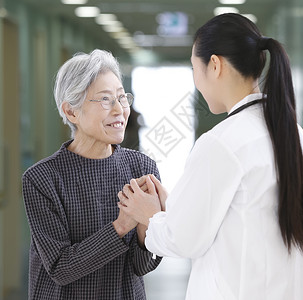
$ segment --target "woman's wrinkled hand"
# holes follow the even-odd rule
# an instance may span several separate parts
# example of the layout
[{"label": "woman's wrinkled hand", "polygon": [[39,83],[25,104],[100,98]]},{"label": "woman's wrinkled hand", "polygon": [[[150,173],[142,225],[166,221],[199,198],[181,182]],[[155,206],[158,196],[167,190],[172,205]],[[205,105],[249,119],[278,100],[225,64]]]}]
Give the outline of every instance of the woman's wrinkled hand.
[{"label": "woman's wrinkled hand", "polygon": [[[161,210],[164,211],[165,211],[165,203],[168,196],[168,193],[164,187],[161,183],[153,174],[148,174],[150,175],[145,175],[141,177],[136,179],[136,181],[141,190],[145,192],[148,192],[148,188],[146,182],[146,178],[149,177],[155,185],[157,193],[159,197],[161,205]],[[126,188],[130,186],[128,183],[125,187]]]},{"label": "woman's wrinkled hand", "polygon": [[[133,179],[130,182],[130,184],[124,186],[122,191],[119,192],[118,195],[120,201],[118,204],[120,210],[124,212],[132,218],[138,222],[147,226],[148,226],[149,220],[153,215],[161,210],[161,206],[159,197],[157,193],[156,187],[152,180],[150,176],[146,176],[144,184],[144,179],[138,184],[137,180]],[[140,185],[142,186],[146,185],[147,189],[145,193],[141,188]]]},{"label": "woman's wrinkled hand", "polygon": [[138,185],[141,189],[143,192],[147,192],[148,190],[148,188],[146,182],[146,178],[151,175],[143,175],[142,177],[135,179]]},{"label": "woman's wrinkled hand", "polygon": [[113,225],[116,231],[121,238],[123,237],[130,231],[138,225],[138,222],[125,213],[124,211],[120,209],[118,217],[113,223]]}]

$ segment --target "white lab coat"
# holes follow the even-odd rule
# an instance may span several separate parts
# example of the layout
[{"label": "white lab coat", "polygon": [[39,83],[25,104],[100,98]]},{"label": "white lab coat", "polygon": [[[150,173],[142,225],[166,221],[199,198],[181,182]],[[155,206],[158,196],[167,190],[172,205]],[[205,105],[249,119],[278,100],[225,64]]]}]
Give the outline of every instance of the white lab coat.
[{"label": "white lab coat", "polygon": [[[197,140],[187,161],[184,173],[169,196],[166,203],[166,212],[159,212],[150,219],[145,242],[149,251],[161,256],[183,257],[192,259],[192,268],[186,295],[186,300],[232,300],[236,299],[247,300],[303,300],[303,255],[295,248],[289,256],[281,236],[277,217],[278,189],[272,144],[264,119],[261,104],[255,104],[223,121]],[[261,98],[262,94],[254,94],[246,97],[235,106],[232,111],[244,104],[256,99]],[[303,140],[302,128],[299,126],[301,141]]]}]

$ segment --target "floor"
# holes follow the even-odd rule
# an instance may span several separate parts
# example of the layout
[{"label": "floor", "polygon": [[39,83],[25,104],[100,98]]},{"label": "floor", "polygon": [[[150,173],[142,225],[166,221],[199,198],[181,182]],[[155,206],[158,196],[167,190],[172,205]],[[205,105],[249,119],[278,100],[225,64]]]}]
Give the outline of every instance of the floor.
[{"label": "floor", "polygon": [[147,298],[147,300],[184,300],[185,298],[187,284],[189,276],[190,268],[190,261],[183,259],[167,258],[163,258],[161,263],[156,270],[144,276]]}]

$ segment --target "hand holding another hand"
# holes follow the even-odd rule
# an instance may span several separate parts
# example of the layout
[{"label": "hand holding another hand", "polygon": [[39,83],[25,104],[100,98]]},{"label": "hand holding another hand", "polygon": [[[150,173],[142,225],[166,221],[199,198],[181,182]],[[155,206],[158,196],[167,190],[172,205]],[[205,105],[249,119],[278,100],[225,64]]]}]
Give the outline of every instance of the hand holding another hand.
[{"label": "hand holding another hand", "polygon": [[[147,226],[148,226],[149,220],[153,215],[161,210],[160,200],[157,192],[156,187],[152,180],[150,176],[144,176],[142,179],[142,177],[138,180],[132,179],[129,184],[124,186],[123,190],[118,193],[118,196],[120,200],[120,203],[118,203],[119,208],[132,218],[138,222]],[[147,188],[146,192],[144,192],[145,188]],[[145,177],[145,183],[143,182]]]},{"label": "hand holding another hand", "polygon": [[147,174],[149,175],[144,175],[139,178],[137,178],[135,179],[138,185],[141,189],[144,192],[148,192],[148,189],[146,181],[147,177],[151,176],[155,176],[151,174]]},{"label": "hand holding another hand", "polygon": [[120,211],[118,217],[113,223],[113,225],[118,234],[121,238],[123,237],[130,231],[138,225],[138,222],[125,213],[124,211],[120,209]]},{"label": "hand holding another hand", "polygon": [[[136,182],[143,192],[148,192],[148,188],[146,182],[147,177],[149,177],[154,184],[156,188],[157,193],[160,201],[162,211],[165,211],[165,203],[168,196],[168,193],[164,187],[161,183],[153,174],[148,174],[150,175],[145,175],[141,177],[136,179]],[[128,184],[124,186],[126,187],[126,186],[130,187],[130,185]]]},{"label": "hand holding another hand", "polygon": [[161,206],[161,210],[164,211],[166,210],[165,207],[166,200],[168,196],[168,193],[164,187],[158,179],[152,174],[151,176],[150,174],[150,178],[154,184],[156,188],[157,193],[160,201]]}]

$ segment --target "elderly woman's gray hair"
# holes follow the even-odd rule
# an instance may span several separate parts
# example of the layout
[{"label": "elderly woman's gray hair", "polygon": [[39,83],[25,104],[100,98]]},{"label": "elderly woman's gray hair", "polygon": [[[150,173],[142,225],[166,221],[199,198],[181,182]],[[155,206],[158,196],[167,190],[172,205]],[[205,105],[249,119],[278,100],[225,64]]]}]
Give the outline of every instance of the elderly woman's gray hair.
[{"label": "elderly woman's gray hair", "polygon": [[113,57],[112,53],[102,50],[97,49],[88,54],[82,53],[76,54],[62,65],[57,74],[54,90],[54,95],[58,110],[63,120],[64,124],[68,124],[70,126],[72,135],[73,137],[76,130],[76,126],[68,120],[62,108],[63,102],[67,102],[74,109],[80,109],[86,97],[87,90],[89,87],[96,79],[99,74],[103,74],[109,71],[113,72],[117,76],[120,81],[122,81],[121,74],[118,61]]}]

